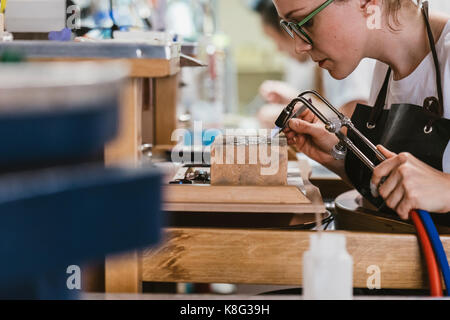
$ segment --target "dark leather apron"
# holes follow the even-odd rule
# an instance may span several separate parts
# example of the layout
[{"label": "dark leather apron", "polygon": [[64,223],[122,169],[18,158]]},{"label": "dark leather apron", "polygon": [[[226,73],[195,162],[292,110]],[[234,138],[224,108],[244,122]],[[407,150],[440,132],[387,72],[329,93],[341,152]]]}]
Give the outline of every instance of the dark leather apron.
[{"label": "dark leather apron", "polygon": [[[438,97],[425,97],[423,106],[405,103],[393,104],[389,110],[384,109],[391,72],[390,67],[378,96],[374,107],[367,106],[358,104],[352,116],[352,121],[360,132],[376,145],[380,144],[392,151],[397,153],[404,152],[409,152],[422,161],[443,172],[442,164],[444,152],[450,139],[450,120],[443,117],[443,99],[440,68],[435,47],[434,39],[428,19],[428,3],[424,2],[422,10],[426,25],[435,67]],[[393,212],[385,204],[381,197],[373,198],[370,189],[370,181],[373,173],[352,153],[348,152],[345,161],[345,170],[354,187],[368,200],[380,210]],[[349,132],[348,137],[354,141],[356,146],[363,152],[376,164],[380,163],[371,150],[358,139],[353,133]],[[444,223],[450,225],[450,216]]]}]

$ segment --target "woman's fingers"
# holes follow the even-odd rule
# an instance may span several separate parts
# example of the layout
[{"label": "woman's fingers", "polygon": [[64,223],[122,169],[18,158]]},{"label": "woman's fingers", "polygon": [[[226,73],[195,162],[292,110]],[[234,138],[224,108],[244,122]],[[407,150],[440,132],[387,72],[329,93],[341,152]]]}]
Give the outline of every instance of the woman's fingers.
[{"label": "woman's fingers", "polygon": [[291,119],[288,124],[288,125],[290,129],[298,134],[306,134],[313,135],[317,134],[321,132],[321,129],[315,126],[309,122],[299,119]]},{"label": "woman's fingers", "polygon": [[397,208],[404,197],[404,189],[402,185],[400,184],[395,188],[394,188],[392,192],[385,198],[385,202],[387,205],[389,207],[394,210],[397,210]]},{"label": "woman's fingers", "polygon": [[315,115],[311,112],[307,112],[301,119],[308,122],[313,123],[315,122]]},{"label": "woman's fingers", "polygon": [[299,151],[303,148],[306,141],[306,137],[302,135],[298,135],[294,137],[287,140],[288,145],[296,145],[299,150]]},{"label": "woman's fingers", "polygon": [[[313,113],[308,110],[306,110],[303,112],[296,118],[290,119],[293,120],[302,120],[310,123],[314,123],[315,117]],[[292,132],[292,128],[289,126],[289,122],[288,125],[281,131],[284,132],[286,135],[290,132]],[[299,108],[295,109],[298,110],[298,109]]]},{"label": "woman's fingers", "polygon": [[393,157],[396,156],[396,153],[392,152],[383,146],[381,145],[377,145],[377,149],[387,158],[388,158],[388,159]]},{"label": "woman's fingers", "polygon": [[288,138],[286,139],[291,139],[297,134],[293,131],[289,131],[285,133],[285,136]]},{"label": "woman's fingers", "polygon": [[[309,109],[306,109],[296,117],[299,119],[301,119],[308,122],[314,122],[315,118],[314,112],[313,114]],[[295,110],[295,114],[297,111],[301,106],[301,103],[299,107],[296,106],[294,110]],[[299,105],[298,103],[297,105]]]},{"label": "woman's fingers", "polygon": [[373,172],[372,179],[371,181],[373,185],[378,186],[383,177],[389,176],[392,171],[397,167],[406,161],[405,154],[396,155],[386,149],[378,149],[388,158],[377,166],[375,168]]},{"label": "woman's fingers", "polygon": [[415,178],[410,173],[410,166],[413,157],[408,153],[395,154],[382,146],[377,146],[377,148],[387,159],[375,168],[373,174],[371,182],[375,185],[379,185],[380,181],[382,181],[382,177],[388,177],[379,187],[379,194],[385,199],[386,205],[395,210],[400,217],[405,220],[409,219],[409,212],[418,205],[411,188],[411,178]]},{"label": "woman's fingers", "polygon": [[409,218],[410,211],[414,209],[413,205],[412,204],[409,199],[405,196],[404,196],[395,210],[400,217],[405,220],[408,220]]},{"label": "woman's fingers", "polygon": [[394,170],[388,177],[379,187],[378,190],[379,194],[383,197],[383,199],[387,200],[393,191],[400,186],[402,179],[398,171]]}]

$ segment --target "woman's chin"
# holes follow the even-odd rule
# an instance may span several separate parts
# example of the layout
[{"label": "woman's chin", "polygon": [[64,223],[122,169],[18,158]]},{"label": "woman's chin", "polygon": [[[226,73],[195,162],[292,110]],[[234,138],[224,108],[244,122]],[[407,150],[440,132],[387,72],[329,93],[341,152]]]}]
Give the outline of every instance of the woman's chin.
[{"label": "woman's chin", "polygon": [[334,79],[339,80],[345,79],[350,74],[347,72],[343,72],[343,70],[339,70],[338,68],[327,67],[326,69],[327,69],[329,73]]}]

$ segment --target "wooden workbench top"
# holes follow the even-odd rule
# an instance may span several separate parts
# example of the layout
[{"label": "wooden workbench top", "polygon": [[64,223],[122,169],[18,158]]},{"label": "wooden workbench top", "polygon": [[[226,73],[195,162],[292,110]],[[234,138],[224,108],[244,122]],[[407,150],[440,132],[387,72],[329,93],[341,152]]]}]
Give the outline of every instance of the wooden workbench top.
[{"label": "wooden workbench top", "polygon": [[88,61],[105,62],[113,60],[116,61],[125,61],[130,65],[131,71],[130,77],[146,77],[150,78],[170,76],[179,72],[180,68],[180,60],[181,48],[180,44],[160,45],[154,45],[143,42],[100,41],[78,42],[32,41],[14,41],[10,42],[0,43],[0,54],[4,51],[9,50],[21,53],[30,61],[50,61],[73,62]]}]

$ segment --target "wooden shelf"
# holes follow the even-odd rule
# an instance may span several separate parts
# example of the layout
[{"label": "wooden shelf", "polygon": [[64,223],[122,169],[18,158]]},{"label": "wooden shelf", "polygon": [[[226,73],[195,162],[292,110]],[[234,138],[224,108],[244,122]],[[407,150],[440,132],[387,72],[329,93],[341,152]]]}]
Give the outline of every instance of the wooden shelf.
[{"label": "wooden shelf", "polygon": [[180,58],[174,58],[169,60],[165,59],[140,59],[120,58],[116,59],[102,58],[59,58],[29,58],[28,61],[43,62],[93,62],[102,63],[114,61],[115,62],[123,62],[128,64],[130,68],[130,77],[141,78],[155,78],[171,76],[177,74],[180,70]]}]

